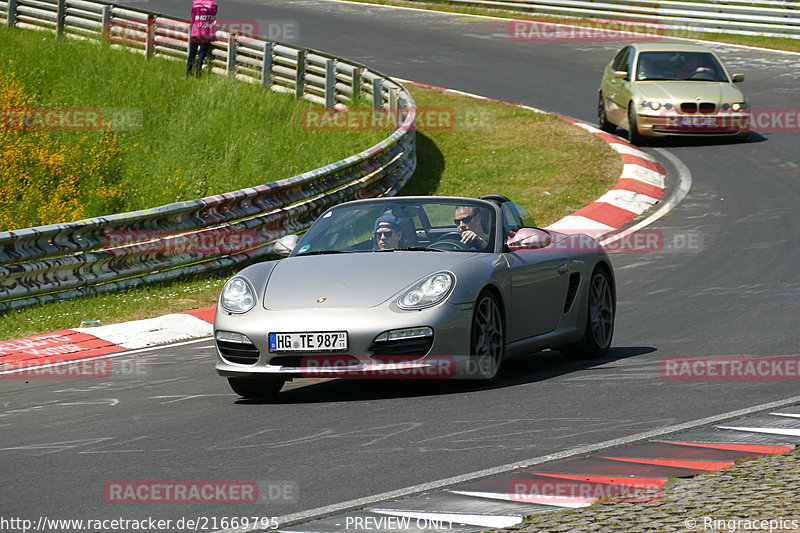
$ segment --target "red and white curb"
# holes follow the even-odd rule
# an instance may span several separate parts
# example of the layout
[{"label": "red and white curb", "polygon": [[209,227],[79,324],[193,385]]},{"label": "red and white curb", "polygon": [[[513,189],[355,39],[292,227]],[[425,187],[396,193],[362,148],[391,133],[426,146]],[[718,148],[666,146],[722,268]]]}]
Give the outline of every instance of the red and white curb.
[{"label": "red and white curb", "polygon": [[[213,318],[216,306],[137,321],[87,328],[76,328],[4,342],[0,342],[0,374],[14,373],[33,366],[55,364],[128,350],[209,336],[213,334]],[[604,132],[595,127],[565,116],[559,117],[598,136],[620,155],[624,166],[619,180],[615,186],[594,202],[549,226],[550,229],[566,233],[587,233],[598,239],[611,233],[650,209],[661,199],[665,188],[665,172],[663,166],[646,153],[619,138]],[[447,92],[518,107],[538,113],[547,113],[537,108],[502,101],[459,91],[402,80],[406,83],[438,89]]]},{"label": "red and white curb", "polygon": [[58,364],[76,360],[100,356],[122,351],[148,347],[213,335],[213,318],[217,306],[211,306],[205,308],[153,318],[103,326],[70,329],[8,341],[0,342],[0,375],[13,374],[35,366]]},{"label": "red and white curb", "polygon": [[616,185],[602,196],[590,204],[552,224],[548,228],[558,231],[587,233],[597,238],[607,235],[643,214],[659,202],[665,191],[665,168],[648,154],[619,138],[592,126],[567,117],[560,117],[598,136],[608,143],[620,156],[623,162],[623,171]]}]

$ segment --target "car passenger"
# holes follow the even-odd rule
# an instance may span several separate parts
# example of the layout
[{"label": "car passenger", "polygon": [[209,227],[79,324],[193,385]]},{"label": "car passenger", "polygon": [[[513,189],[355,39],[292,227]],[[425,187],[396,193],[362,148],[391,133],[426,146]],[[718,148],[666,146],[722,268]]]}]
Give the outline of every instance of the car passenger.
[{"label": "car passenger", "polygon": [[482,249],[486,247],[489,241],[488,236],[484,230],[482,224],[482,218],[480,209],[472,206],[457,206],[455,209],[455,215],[454,222],[461,233],[461,242],[474,249]]},{"label": "car passenger", "polygon": [[383,215],[376,220],[375,225],[375,240],[379,250],[388,250],[397,249],[403,234],[400,220],[396,217],[392,215]]}]

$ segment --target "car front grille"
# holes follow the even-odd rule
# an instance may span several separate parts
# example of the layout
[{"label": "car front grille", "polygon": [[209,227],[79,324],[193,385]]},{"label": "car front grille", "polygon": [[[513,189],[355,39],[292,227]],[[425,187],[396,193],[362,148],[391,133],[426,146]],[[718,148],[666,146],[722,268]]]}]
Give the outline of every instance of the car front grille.
[{"label": "car front grille", "polygon": [[219,352],[224,359],[229,362],[238,364],[251,365],[255,364],[258,360],[260,355],[258,350],[253,344],[224,341],[216,339],[216,344]]},{"label": "car front grille", "polygon": [[680,106],[682,112],[685,113],[689,113],[689,114],[698,112],[707,114],[716,112],[716,104],[708,102],[703,102],[698,105],[697,103],[693,102],[683,102]]}]

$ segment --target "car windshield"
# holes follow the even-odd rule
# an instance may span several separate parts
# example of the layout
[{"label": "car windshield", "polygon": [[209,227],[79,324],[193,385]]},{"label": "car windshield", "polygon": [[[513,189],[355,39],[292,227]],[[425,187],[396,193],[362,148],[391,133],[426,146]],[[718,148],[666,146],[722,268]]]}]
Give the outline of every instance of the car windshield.
[{"label": "car windshield", "polygon": [[684,80],[699,81],[724,82],[729,81],[720,63],[713,54],[702,52],[641,52],[638,57],[636,72],[636,81],[677,81]]},{"label": "car windshield", "polygon": [[295,248],[293,256],[345,253],[422,251],[494,252],[496,212],[493,206],[485,202],[463,199],[446,199],[392,198],[341,204],[326,211],[312,226]]}]

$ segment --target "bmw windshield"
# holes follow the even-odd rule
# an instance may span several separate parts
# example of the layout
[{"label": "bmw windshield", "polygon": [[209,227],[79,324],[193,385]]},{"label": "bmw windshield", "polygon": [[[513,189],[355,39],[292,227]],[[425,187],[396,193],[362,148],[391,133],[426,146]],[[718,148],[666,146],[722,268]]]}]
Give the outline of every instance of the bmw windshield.
[{"label": "bmw windshield", "polygon": [[724,82],[729,81],[722,66],[712,53],[701,52],[659,52],[641,52],[638,57],[636,72],[636,81],[701,81]]}]

